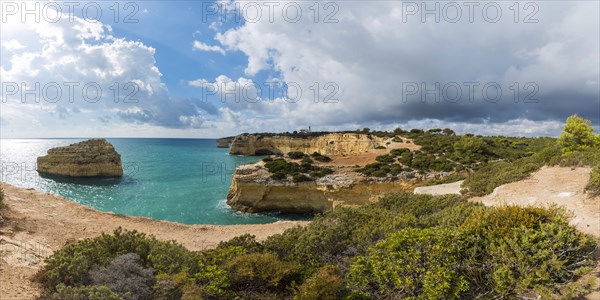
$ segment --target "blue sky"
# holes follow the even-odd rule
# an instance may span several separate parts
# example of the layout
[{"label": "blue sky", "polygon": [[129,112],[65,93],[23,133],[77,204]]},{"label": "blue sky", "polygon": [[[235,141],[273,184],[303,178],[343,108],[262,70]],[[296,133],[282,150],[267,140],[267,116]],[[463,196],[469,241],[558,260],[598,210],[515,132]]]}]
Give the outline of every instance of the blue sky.
[{"label": "blue sky", "polygon": [[[40,21],[21,13],[24,4],[31,9],[37,2],[3,1],[2,6],[0,61],[2,88],[1,137],[219,137],[243,132],[290,131],[310,126],[317,130],[354,129],[368,127],[377,129],[451,127],[459,132],[533,136],[558,134],[567,116],[576,113],[590,119],[597,125],[600,120],[600,40],[599,2],[583,1],[530,2],[512,6],[512,2],[471,2],[471,13],[466,2],[364,1],[294,1],[272,2],[271,7],[262,2],[221,0],[213,2],[191,1],[162,1],[118,2],[119,16],[115,17],[115,1],[96,2],[103,17],[93,21],[95,7],[85,13],[82,8],[90,2],[78,2],[71,17],[63,2],[38,2]],[[94,103],[82,96],[84,86],[92,83],[104,92]],[[75,99],[67,96],[69,84],[74,86]],[[137,22],[124,22],[131,12]],[[40,94],[26,93],[38,85]],[[53,9],[58,6],[63,13],[57,15]],[[63,93],[53,98],[56,88]],[[274,94],[269,94],[269,87],[274,85]]]}]

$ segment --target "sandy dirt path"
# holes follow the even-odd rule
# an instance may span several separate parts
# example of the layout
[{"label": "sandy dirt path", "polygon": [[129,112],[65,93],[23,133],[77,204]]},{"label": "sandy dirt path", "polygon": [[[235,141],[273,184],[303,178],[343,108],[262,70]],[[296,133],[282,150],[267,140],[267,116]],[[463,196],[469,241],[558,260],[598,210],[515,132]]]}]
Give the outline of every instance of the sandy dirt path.
[{"label": "sandy dirt path", "polygon": [[291,227],[307,225],[307,221],[282,221],[270,224],[252,225],[229,225],[225,226],[209,225],[188,225],[139,217],[131,217],[97,211],[57,196],[28,189],[19,188],[2,183],[0,187],[4,190],[6,207],[3,211],[4,221],[0,226],[0,300],[32,299],[39,295],[39,289],[31,280],[32,276],[42,267],[44,259],[65,245],[81,239],[95,237],[103,233],[109,233],[119,227],[151,234],[162,240],[175,240],[191,250],[200,250],[214,247],[220,242],[245,233],[256,235],[257,239],[262,240],[271,235],[280,233]]}]

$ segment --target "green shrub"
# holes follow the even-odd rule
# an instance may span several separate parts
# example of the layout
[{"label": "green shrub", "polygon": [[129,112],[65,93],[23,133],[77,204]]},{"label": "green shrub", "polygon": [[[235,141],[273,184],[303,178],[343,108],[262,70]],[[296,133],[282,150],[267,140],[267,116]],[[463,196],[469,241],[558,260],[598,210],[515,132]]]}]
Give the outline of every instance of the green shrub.
[{"label": "green shrub", "polygon": [[590,176],[590,178],[585,188],[586,191],[592,196],[600,196],[600,166],[597,166],[592,169]]},{"label": "green shrub", "polygon": [[187,293],[191,295],[196,295],[201,298],[225,297],[230,294],[229,288],[230,284],[229,274],[225,268],[225,264],[229,261],[237,257],[246,253],[246,251],[243,247],[233,246],[234,247],[212,249],[201,252],[197,261],[197,271],[194,275],[195,282],[200,287],[189,287]]},{"label": "green shrub", "polygon": [[256,241],[256,236],[248,234],[244,234],[233,238],[227,241],[223,241],[218,244],[217,248],[220,249],[232,247],[241,247],[245,249],[247,253],[262,252],[263,248],[262,244]]},{"label": "green shrub", "polygon": [[277,172],[272,174],[271,173],[270,178],[271,178],[275,180],[283,180],[287,179],[287,175],[283,172]]},{"label": "green shrub", "polygon": [[77,287],[65,286],[64,284],[60,284],[57,288],[55,293],[51,297],[52,300],[80,300],[84,299],[89,300],[124,300],[118,294],[114,292],[109,288],[105,286],[100,286],[96,285],[92,286],[83,286]]},{"label": "green shrub", "polygon": [[313,163],[313,160],[308,156],[306,156],[302,158],[301,163],[301,164],[305,165],[309,165]]},{"label": "green shrub", "polygon": [[181,272],[177,274],[157,274],[155,280],[155,284],[153,287],[153,295],[154,299],[159,300],[178,300],[184,298],[184,290],[190,290],[189,286],[195,286],[194,279],[189,276],[186,272]]},{"label": "green shrub", "polygon": [[266,169],[267,168],[270,173],[277,173],[279,172],[287,174],[296,171],[299,167],[299,165],[295,163],[289,163],[284,159],[275,159],[271,161],[266,163],[265,164]]},{"label": "green shrub", "polygon": [[306,175],[302,174],[297,174],[293,176],[293,181],[297,183],[304,182],[309,182],[314,180],[310,177]]},{"label": "green shrub", "polygon": [[332,159],[329,157],[321,154],[317,152],[315,152],[311,155],[314,160],[321,162],[330,162]]},{"label": "green shrub", "polygon": [[390,170],[390,174],[393,176],[395,176],[399,174],[403,171],[402,167],[398,164],[392,164]]},{"label": "green shrub", "polygon": [[297,151],[291,151],[293,152],[288,152],[287,154],[289,158],[297,160],[297,159],[301,159],[305,157],[306,156],[303,152]]},{"label": "green shrub", "polygon": [[378,243],[370,249],[367,256],[359,256],[354,258],[347,275],[348,284],[353,294],[379,299],[384,298],[440,299],[458,299],[461,292],[468,290],[468,280],[460,274],[459,245],[456,241],[459,237],[455,234],[453,230],[437,228],[418,229],[414,228],[407,228],[393,234],[385,240]]},{"label": "green shrub", "polygon": [[465,135],[461,137],[458,141],[454,143],[454,158],[459,161],[465,163],[473,163],[483,158],[487,152],[487,146],[485,142],[481,139],[477,137]]},{"label": "green shrub", "polygon": [[[316,178],[325,176],[334,172],[334,170],[330,168],[314,166],[308,161],[304,159],[311,160],[307,156],[303,158],[302,164],[298,164],[293,162],[288,162],[284,159],[278,159],[265,163],[265,166],[270,173],[272,173],[270,177],[275,180],[285,180],[289,174],[293,177],[294,182],[301,182],[312,181]],[[311,174],[309,176],[305,174]]]},{"label": "green shrub", "polygon": [[379,145],[374,148],[376,149],[386,149],[386,147],[381,145]]},{"label": "green shrub", "polygon": [[387,164],[392,163],[395,161],[394,157],[388,154],[384,154],[386,155],[381,155],[376,157],[376,161]]},{"label": "green shrub", "polygon": [[306,280],[297,290],[294,299],[299,300],[310,300],[333,299],[339,299],[343,286],[343,280],[341,276],[341,273],[338,267],[334,265],[326,265],[320,269]]},{"label": "green shrub", "polygon": [[394,149],[390,151],[390,155],[395,156],[400,156],[404,153],[409,152],[411,152],[410,149],[406,148],[397,148],[399,149]]},{"label": "green shrub", "polygon": [[319,167],[313,167],[313,171],[310,172],[310,177],[314,178],[318,178],[323,177],[327,175],[331,174],[334,172],[333,169],[329,168]]},{"label": "green shrub", "polygon": [[571,152],[564,154],[554,161],[561,166],[566,167],[589,166],[593,166],[600,165],[600,148],[591,149],[583,151]]},{"label": "green shrub", "polygon": [[595,264],[591,255],[596,248],[596,243],[593,238],[584,235],[578,232],[574,227],[563,224],[551,223],[542,223],[537,229],[522,227],[517,228],[502,238],[493,240],[489,249],[490,257],[490,264],[494,266],[492,270],[494,292],[503,297],[516,297],[520,298],[533,292],[540,294],[540,292],[560,292],[557,283],[568,282],[583,272],[589,272]]},{"label": "green shrub", "polygon": [[231,283],[230,287],[234,290],[246,291],[255,290],[284,290],[295,278],[298,274],[299,266],[296,262],[286,262],[281,260],[273,253],[265,252],[267,253],[251,253],[235,257],[227,261],[225,265]]}]

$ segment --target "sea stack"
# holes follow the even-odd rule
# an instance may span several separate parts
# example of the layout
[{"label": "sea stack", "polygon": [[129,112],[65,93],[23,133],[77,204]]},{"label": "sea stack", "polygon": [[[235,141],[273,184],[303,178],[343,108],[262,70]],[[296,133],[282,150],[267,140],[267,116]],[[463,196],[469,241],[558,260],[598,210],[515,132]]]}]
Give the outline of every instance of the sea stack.
[{"label": "sea stack", "polygon": [[121,177],[123,173],[120,154],[117,153],[112,144],[104,139],[93,139],[69,145],[69,146],[53,148],[48,150],[48,154],[37,158],[37,170],[39,173],[74,177]]}]

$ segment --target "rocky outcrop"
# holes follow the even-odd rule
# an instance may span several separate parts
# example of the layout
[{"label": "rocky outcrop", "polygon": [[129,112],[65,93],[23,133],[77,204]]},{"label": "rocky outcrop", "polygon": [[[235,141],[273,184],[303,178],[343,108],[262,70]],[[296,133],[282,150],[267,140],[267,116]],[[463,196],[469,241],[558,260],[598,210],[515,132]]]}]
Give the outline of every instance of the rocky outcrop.
[{"label": "rocky outcrop", "polygon": [[374,149],[383,142],[379,138],[365,134],[353,133],[329,133],[325,134],[312,136],[302,136],[302,134],[294,135],[276,135],[254,134],[244,134],[236,136],[231,145],[230,154],[235,155],[259,155],[284,154],[293,151],[300,151],[306,153],[318,152],[324,155],[349,155],[363,153]]},{"label": "rocky outcrop", "polygon": [[227,137],[223,138],[217,139],[217,147],[220,148],[229,148],[230,144],[231,144],[235,137]]},{"label": "rocky outcrop", "polygon": [[118,177],[123,175],[123,171],[120,156],[109,142],[104,139],[93,139],[69,145],[69,146],[53,148],[48,151],[48,155],[37,158],[37,171],[44,174],[58,175],[74,177]]},{"label": "rocky outcrop", "polygon": [[390,192],[411,191],[418,178],[406,178],[402,180],[395,178],[369,178],[346,171],[337,169],[335,173],[310,182],[295,183],[287,180],[274,180],[270,178],[270,174],[264,167],[263,162],[254,164],[239,166],[232,176],[232,183],[227,198],[227,204],[236,210],[248,212],[278,211],[296,213],[310,213],[321,212],[344,206],[359,206],[377,201],[380,196]]}]

